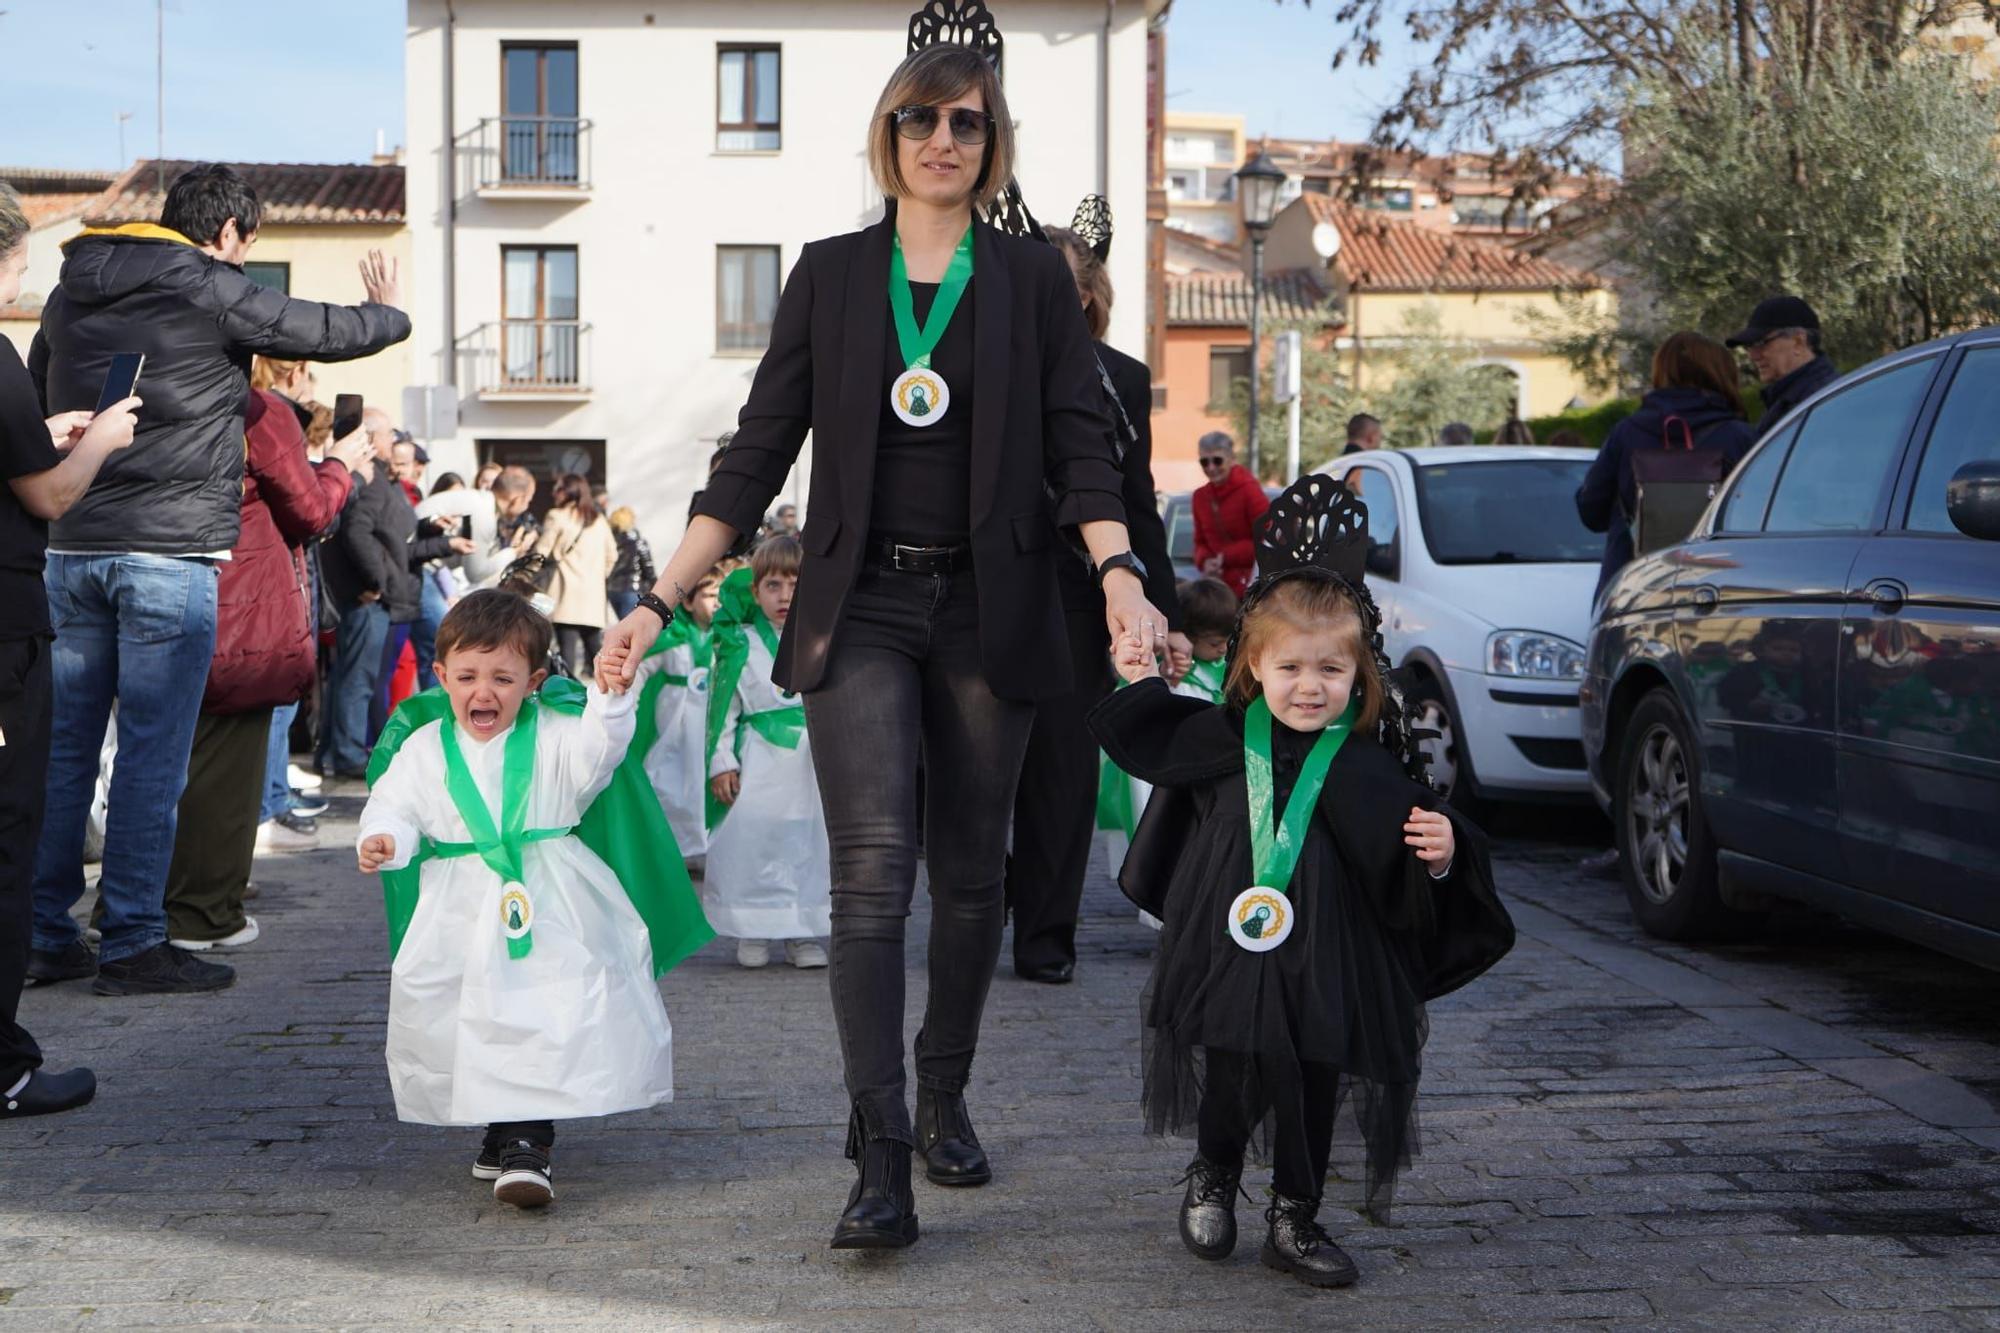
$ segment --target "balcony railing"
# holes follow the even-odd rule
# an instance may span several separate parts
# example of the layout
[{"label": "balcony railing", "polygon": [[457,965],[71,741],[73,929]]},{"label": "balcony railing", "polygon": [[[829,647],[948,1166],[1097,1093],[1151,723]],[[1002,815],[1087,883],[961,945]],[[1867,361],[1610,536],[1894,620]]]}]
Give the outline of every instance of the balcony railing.
[{"label": "balcony railing", "polygon": [[469,384],[480,398],[582,398],[591,392],[588,357],[591,325],[578,320],[548,319],[509,319],[483,324],[459,340],[461,383]]},{"label": "balcony railing", "polygon": [[583,193],[591,189],[590,160],[591,121],[573,117],[507,116],[482,119],[476,127],[460,138],[460,147],[470,171],[470,186],[479,193]]}]

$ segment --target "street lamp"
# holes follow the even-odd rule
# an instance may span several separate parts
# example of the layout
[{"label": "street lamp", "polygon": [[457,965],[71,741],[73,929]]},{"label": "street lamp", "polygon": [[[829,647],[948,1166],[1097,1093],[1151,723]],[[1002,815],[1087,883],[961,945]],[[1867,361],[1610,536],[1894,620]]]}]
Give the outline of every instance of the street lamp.
[{"label": "street lamp", "polygon": [[1286,173],[1277,167],[1262,150],[1235,173],[1245,226],[1250,232],[1253,257],[1251,317],[1251,375],[1248,420],[1248,452],[1251,472],[1258,473],[1260,458],[1259,435],[1259,409],[1261,333],[1261,300],[1265,235],[1274,220],[1280,191],[1287,179]]}]

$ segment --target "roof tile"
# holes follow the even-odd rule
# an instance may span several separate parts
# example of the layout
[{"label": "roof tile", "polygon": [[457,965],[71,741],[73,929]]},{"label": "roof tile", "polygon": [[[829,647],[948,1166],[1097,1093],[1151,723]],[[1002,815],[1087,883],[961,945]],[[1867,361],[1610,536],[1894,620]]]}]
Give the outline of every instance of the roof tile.
[{"label": "roof tile", "polygon": [[1495,241],[1422,227],[1407,221],[1383,217],[1322,195],[1307,193],[1300,197],[1314,223],[1331,223],[1339,229],[1342,243],[1332,262],[1344,282],[1353,288],[1375,291],[1515,291],[1598,288],[1605,284],[1598,276]]},{"label": "roof tile", "polygon": [[[395,224],[405,220],[405,173],[402,165],[231,163],[259,194],[265,224],[291,225],[330,224]],[[170,182],[196,162],[141,160],[112,184],[89,210],[86,221],[95,226],[158,220],[165,198],[157,182]]]},{"label": "roof tile", "polygon": [[[1169,325],[1195,326],[1248,327],[1251,314],[1251,280],[1243,273],[1197,273],[1166,275]],[[1263,316],[1273,321],[1340,323],[1340,314],[1329,302],[1330,294],[1312,270],[1290,269],[1266,274],[1263,285]]]}]

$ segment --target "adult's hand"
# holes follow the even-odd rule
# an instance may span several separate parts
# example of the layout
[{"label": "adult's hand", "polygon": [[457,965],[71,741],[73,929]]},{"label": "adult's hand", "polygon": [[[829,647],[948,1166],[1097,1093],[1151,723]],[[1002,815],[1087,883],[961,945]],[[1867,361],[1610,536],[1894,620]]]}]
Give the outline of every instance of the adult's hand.
[{"label": "adult's hand", "polygon": [[357,596],[357,601],[364,605],[376,603],[381,600],[381,594],[378,590],[371,589],[361,591]]},{"label": "adult's hand", "polygon": [[122,450],[132,443],[136,427],[136,412],[143,402],[138,396],[129,397],[94,415],[82,433],[78,443],[96,446],[108,451]]},{"label": "adult's hand", "polygon": [[594,676],[599,689],[607,693],[621,692],[631,684],[638,664],[644,659],[664,628],[657,614],[641,606],[605,633],[595,664]]},{"label": "adult's hand", "polygon": [[1167,622],[1165,616],[1152,606],[1145,594],[1143,582],[1131,571],[1123,568],[1108,571],[1104,583],[1108,626],[1113,643],[1136,634],[1144,649],[1156,657],[1166,651]]},{"label": "adult's hand", "polygon": [[65,451],[79,442],[93,418],[93,413],[85,411],[71,411],[46,418],[46,426],[49,431],[52,445],[60,451]]},{"label": "adult's hand", "polygon": [[1223,571],[1224,564],[1222,556],[1218,554],[1210,557],[1201,564],[1201,571],[1207,576],[1219,578]]},{"label": "adult's hand", "polygon": [[[365,429],[358,428],[348,436],[330,445],[326,451],[326,457],[338,461],[352,473],[360,475],[364,463],[371,463],[375,451]],[[372,467],[367,477],[372,480]]]},{"label": "adult's hand", "polygon": [[1179,684],[1191,669],[1193,660],[1191,638],[1179,631],[1169,631],[1166,637],[1167,645],[1167,658],[1165,674],[1170,684]]},{"label": "adult's hand", "polygon": [[475,553],[478,549],[477,543],[470,538],[460,537],[452,537],[449,542],[449,549],[457,554],[464,555]]},{"label": "adult's hand", "polygon": [[360,265],[361,276],[368,301],[397,308],[402,306],[398,259],[386,256],[379,250],[370,250]]}]

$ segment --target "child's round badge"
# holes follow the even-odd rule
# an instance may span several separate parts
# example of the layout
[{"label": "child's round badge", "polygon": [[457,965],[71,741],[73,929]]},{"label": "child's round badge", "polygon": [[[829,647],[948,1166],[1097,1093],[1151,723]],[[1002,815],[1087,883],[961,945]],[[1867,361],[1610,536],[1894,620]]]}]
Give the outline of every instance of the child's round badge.
[{"label": "child's round badge", "polygon": [[1294,913],[1284,892],[1262,886],[1254,886],[1237,895],[1228,911],[1227,932],[1239,947],[1251,952],[1267,952],[1281,945],[1294,928]]},{"label": "child's round badge", "polygon": [[532,905],[523,885],[511,883],[504,887],[500,905],[500,913],[506,938],[517,940],[527,937],[531,931],[533,912]]}]

